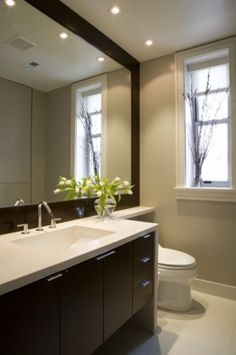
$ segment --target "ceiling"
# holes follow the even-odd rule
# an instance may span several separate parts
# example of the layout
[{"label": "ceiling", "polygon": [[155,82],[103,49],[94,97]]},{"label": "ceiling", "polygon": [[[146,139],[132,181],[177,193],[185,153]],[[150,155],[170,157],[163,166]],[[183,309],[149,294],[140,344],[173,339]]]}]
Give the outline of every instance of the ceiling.
[{"label": "ceiling", "polygon": [[[65,41],[58,36],[66,29],[46,16],[24,1],[22,0],[16,0],[16,5],[13,7],[7,7],[3,0],[0,0],[0,78],[11,80],[39,90],[47,92],[83,79],[121,68],[121,65],[105,55],[99,50],[92,46],[76,35],[67,30],[68,37]],[[13,46],[9,45],[8,41],[18,35],[35,44],[27,50],[18,49]],[[98,62],[97,58],[102,55],[106,60],[102,63]],[[30,66],[31,61],[40,64],[37,66]]]},{"label": "ceiling", "polygon": [[[141,62],[205,43],[231,36],[236,34],[236,0],[86,0],[61,0],[67,5],[86,19]],[[59,39],[59,33],[63,31],[63,27],[35,9],[23,0],[16,0],[16,6],[8,8],[3,0],[0,0],[0,77],[15,81],[46,92],[92,76],[118,69],[122,66],[105,55],[105,62],[99,63],[97,59],[102,53],[79,37],[68,31],[69,37],[65,40]],[[21,51],[6,44],[9,39],[19,34],[36,45],[25,51]],[[109,7],[114,4],[120,5],[121,11],[116,17],[109,12]],[[149,38],[155,42],[151,48],[145,46],[144,41]],[[31,67],[27,64],[32,61],[41,64],[36,67]]]},{"label": "ceiling", "polygon": [[[236,34],[236,0],[95,0],[61,0],[67,5],[91,23],[141,62],[157,57],[162,56],[195,46],[231,36]],[[115,4],[121,7],[121,12],[117,15],[112,15],[109,11],[109,7]],[[146,47],[144,41],[150,38],[154,41],[153,47]]]}]

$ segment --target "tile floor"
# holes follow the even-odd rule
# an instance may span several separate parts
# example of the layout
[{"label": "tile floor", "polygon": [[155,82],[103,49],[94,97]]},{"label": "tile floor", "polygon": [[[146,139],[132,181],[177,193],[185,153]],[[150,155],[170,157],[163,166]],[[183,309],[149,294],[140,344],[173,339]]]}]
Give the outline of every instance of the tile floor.
[{"label": "tile floor", "polygon": [[156,334],[152,336],[144,331],[139,329],[135,329],[128,326],[123,327],[111,338],[107,341],[105,345],[94,353],[97,355],[236,355],[236,301],[225,299],[202,293],[193,292],[193,311],[186,313],[182,313],[169,312],[162,310],[158,310],[158,329]]}]

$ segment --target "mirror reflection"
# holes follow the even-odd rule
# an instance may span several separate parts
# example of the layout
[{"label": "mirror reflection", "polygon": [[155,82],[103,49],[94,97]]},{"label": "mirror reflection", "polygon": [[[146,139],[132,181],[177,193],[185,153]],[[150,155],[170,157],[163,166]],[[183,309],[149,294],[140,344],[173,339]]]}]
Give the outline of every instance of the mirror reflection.
[{"label": "mirror reflection", "polygon": [[[94,172],[93,156],[95,156],[99,165],[100,174],[112,177],[117,175],[126,180],[130,180],[131,172],[131,140],[130,73],[110,58],[38,11],[22,0],[17,0],[15,7],[8,8],[4,1],[0,2],[0,123],[0,207],[11,206],[19,199],[19,204],[36,203],[41,200],[53,201],[63,198],[53,193],[59,176],[73,176],[80,178]],[[93,124],[91,131],[94,151],[93,155],[86,141],[88,135],[82,122],[84,110],[84,116],[88,114]],[[65,33],[67,37],[61,38],[60,33]],[[104,58],[103,62],[97,61],[100,56]]]}]

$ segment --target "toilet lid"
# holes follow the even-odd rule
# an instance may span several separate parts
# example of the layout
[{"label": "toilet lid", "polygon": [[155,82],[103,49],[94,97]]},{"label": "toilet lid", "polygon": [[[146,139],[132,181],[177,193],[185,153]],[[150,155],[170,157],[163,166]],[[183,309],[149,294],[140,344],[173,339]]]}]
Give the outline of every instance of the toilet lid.
[{"label": "toilet lid", "polygon": [[158,264],[161,266],[165,267],[165,266],[181,268],[188,268],[195,265],[196,261],[194,257],[183,252],[171,249],[161,247],[159,248],[158,257]]}]

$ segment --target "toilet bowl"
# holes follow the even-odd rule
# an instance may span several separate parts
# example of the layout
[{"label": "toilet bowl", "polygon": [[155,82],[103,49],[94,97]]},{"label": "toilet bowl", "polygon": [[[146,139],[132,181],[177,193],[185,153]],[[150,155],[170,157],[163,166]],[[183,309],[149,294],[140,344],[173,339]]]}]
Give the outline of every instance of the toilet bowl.
[{"label": "toilet bowl", "polygon": [[187,311],[191,310],[192,306],[192,301],[190,285],[191,281],[197,276],[197,270],[195,258],[187,254],[176,250],[164,248],[159,245],[158,260],[158,276],[159,280],[158,289],[158,306],[169,310],[180,311]]}]

